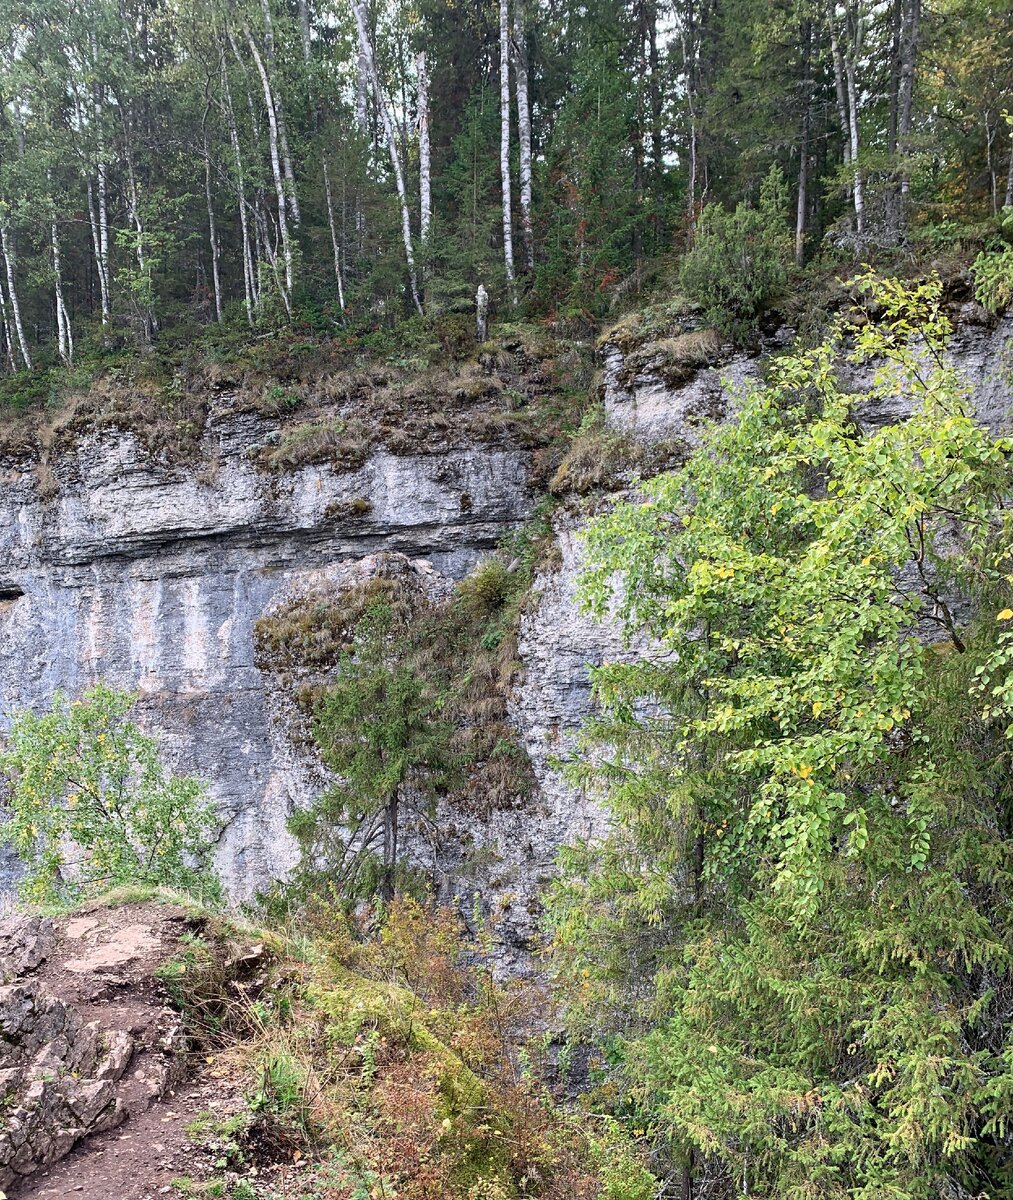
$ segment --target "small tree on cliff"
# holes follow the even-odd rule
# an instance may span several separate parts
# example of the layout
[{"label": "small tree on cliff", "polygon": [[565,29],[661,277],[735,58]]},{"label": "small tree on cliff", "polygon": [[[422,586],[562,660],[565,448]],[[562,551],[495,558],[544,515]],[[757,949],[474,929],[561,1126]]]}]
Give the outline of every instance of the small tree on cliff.
[{"label": "small tree on cliff", "polygon": [[220,883],[210,867],[212,842],[219,824],[203,783],[193,777],[167,776],[159,761],[157,743],[128,718],[136,697],[98,684],[73,702],[58,693],[48,713],[20,712],[14,716],[7,747],[0,757],[0,770],[5,778],[8,818],[0,827],[0,838],[12,842],[26,868],[20,887],[22,897],[36,903],[72,903],[112,887],[130,883],[167,887],[212,900],[220,898]]},{"label": "small tree on cliff", "polygon": [[340,658],[335,675],[315,711],[314,734],[325,761],[339,778],[309,809],[295,813],[289,824],[302,849],[301,881],[306,886],[330,885],[349,898],[364,898],[378,893],[388,901],[396,892],[403,807],[408,806],[416,818],[428,823],[432,797],[456,773],[457,763],[452,747],[454,724],[447,714],[448,695],[438,672],[421,668],[419,662],[430,636],[424,621],[417,620],[415,597],[399,596],[396,580],[376,580],[367,586],[364,606],[352,629],[352,647]]}]

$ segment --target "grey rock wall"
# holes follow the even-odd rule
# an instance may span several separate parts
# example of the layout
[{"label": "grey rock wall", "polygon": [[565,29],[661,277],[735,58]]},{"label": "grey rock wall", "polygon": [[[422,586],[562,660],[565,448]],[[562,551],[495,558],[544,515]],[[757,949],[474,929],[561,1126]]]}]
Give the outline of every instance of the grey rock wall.
[{"label": "grey rock wall", "polygon": [[[272,475],[258,469],[249,453],[273,433],[271,424],[243,414],[210,421],[202,463],[190,469],[153,464],[132,435],[112,432],[83,440],[57,467],[58,496],[41,500],[33,467],[8,463],[0,492],[0,710],[44,706],[58,689],[73,695],[97,680],[139,691],[142,719],[158,730],[174,767],[204,776],[227,824],[219,845],[218,864],[233,895],[242,899],[284,872],[294,854],[284,823],[293,806],[307,800],[317,785],[313,768],[296,753],[277,715],[266,679],[254,663],[253,624],[280,591],[315,586],[322,572],[385,549],[427,560],[451,578],[464,575],[479,554],[526,517],[531,507],[526,453],[487,448],[408,458],[377,451],[359,470],[342,472],[324,464]],[[370,510],[358,516],[348,508],[352,500],[368,500]],[[9,881],[15,870],[9,854],[0,874]]]},{"label": "grey rock wall", "polygon": [[[404,458],[379,450],[354,472],[316,465],[269,475],[257,468],[250,453],[276,435],[272,423],[251,415],[224,415],[210,419],[202,462],[189,470],[150,462],[132,435],[110,432],[84,440],[58,464],[56,498],[42,500],[33,467],[7,463],[0,476],[0,709],[43,706],[57,689],[75,693],[98,679],[139,691],[142,718],[159,732],[173,765],[208,778],[225,823],[217,864],[234,896],[243,899],[285,873],[295,859],[285,825],[292,808],[309,801],[326,781],[320,768],[291,737],[291,704],[254,661],[253,625],[278,602],[318,589],[339,591],[385,552],[403,553],[439,592],[531,513],[528,454],[519,450],[477,448]],[[540,576],[518,639],[524,673],[510,701],[510,714],[529,753],[539,785],[536,795],[519,807],[478,817],[451,811],[439,813],[440,846],[418,845],[417,862],[431,869],[442,893],[496,914],[504,960],[520,962],[536,935],[539,893],[551,875],[560,844],[603,829],[603,810],[569,783],[559,765],[575,748],[577,731],[590,709],[590,668],[628,653],[615,626],[595,624],[578,609],[581,510],[574,508],[557,519],[558,564]],[[672,385],[641,351],[636,372],[628,372],[619,348],[604,348],[605,399],[609,420],[638,439],[699,442],[703,421],[728,417],[733,389],[758,372],[761,360],[737,353]],[[1013,399],[1013,317],[989,326],[967,312],[951,349],[972,388],[978,414],[992,429],[1006,428]],[[901,405],[862,414],[870,427],[903,416]],[[13,878],[15,864],[0,857],[0,882]],[[368,510],[356,516],[352,501],[368,501]]]}]

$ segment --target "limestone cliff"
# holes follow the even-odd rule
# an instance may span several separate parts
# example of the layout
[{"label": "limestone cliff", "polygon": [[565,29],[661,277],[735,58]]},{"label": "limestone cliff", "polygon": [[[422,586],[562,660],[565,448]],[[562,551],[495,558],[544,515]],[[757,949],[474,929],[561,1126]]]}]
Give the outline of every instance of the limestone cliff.
[{"label": "limestone cliff", "polygon": [[[455,442],[438,453],[394,453],[379,442],[355,464],[319,463],[265,470],[263,449],[279,442],[278,420],[236,410],[225,393],[212,404],[197,456],[186,465],[155,460],[135,434],[114,428],[87,433],[53,460],[54,478],[42,488],[36,464],[11,459],[4,465],[0,512],[0,696],[3,710],[43,706],[57,689],[75,693],[99,678],[139,692],[142,719],[159,732],[173,766],[207,778],[224,821],[217,862],[233,896],[242,899],[284,874],[295,858],[285,819],[323,785],[321,767],[291,735],[291,714],[271,675],[256,663],[253,630],[258,619],[283,600],[322,589],[337,594],[387,551],[404,555],[426,578],[429,590],[444,590],[534,510],[533,453],[517,444]],[[417,859],[467,911],[477,891],[487,909],[499,911],[504,957],[523,951],[535,933],[538,897],[562,842],[602,828],[602,811],[565,782],[560,766],[589,707],[589,666],[624,652],[618,630],[590,622],[576,605],[580,530],[589,502],[572,501],[557,508],[554,563],[538,575],[521,624],[518,647],[522,670],[509,700],[508,711],[531,760],[539,788],[524,804],[484,814],[441,810],[439,849],[417,848]],[[672,439],[697,444],[704,422],[728,415],[729,388],[758,373],[763,361],[687,331],[696,340],[674,347],[683,357],[673,368],[673,345],[605,343],[601,351],[605,410],[610,423],[637,440]],[[967,310],[953,342],[953,355],[972,385],[979,417],[993,428],[1005,427],[1011,414],[1013,318],[991,326]],[[899,410],[861,414],[870,425],[899,417]],[[0,880],[10,884],[16,865],[0,862]]]}]

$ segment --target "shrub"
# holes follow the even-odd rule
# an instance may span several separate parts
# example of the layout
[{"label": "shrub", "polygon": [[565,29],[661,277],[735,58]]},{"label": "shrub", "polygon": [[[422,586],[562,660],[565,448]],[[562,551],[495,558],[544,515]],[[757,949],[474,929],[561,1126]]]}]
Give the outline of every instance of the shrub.
[{"label": "shrub", "polygon": [[1013,246],[1006,246],[997,250],[984,251],[979,254],[972,265],[971,270],[974,280],[974,294],[979,303],[992,315],[1001,315],[1013,306]]},{"label": "shrub", "polygon": [[210,866],[212,839],[220,826],[202,783],[191,777],[167,776],[158,760],[158,745],[128,718],[135,697],[98,684],[74,702],[57,694],[49,712],[40,716],[25,710],[14,716],[7,749],[0,757],[0,770],[6,778],[9,815],[0,832],[12,842],[27,867],[20,888],[25,898],[37,903],[74,902],[118,885],[137,883],[170,888],[210,900],[220,900],[221,886]]},{"label": "shrub", "polygon": [[680,287],[706,310],[707,321],[732,336],[743,336],[755,325],[757,317],[785,285],[791,256],[791,246],[786,217],[787,190],[779,169],[771,169],[761,188],[758,209],[741,202],[732,213],[717,204],[707,205],[702,212],[692,247],[683,261],[680,272]]}]

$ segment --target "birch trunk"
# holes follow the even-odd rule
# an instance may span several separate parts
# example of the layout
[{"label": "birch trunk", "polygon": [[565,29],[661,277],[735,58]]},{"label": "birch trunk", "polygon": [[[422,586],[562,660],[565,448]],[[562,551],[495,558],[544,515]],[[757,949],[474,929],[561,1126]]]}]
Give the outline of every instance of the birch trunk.
[{"label": "birch trunk", "polygon": [[[288,202],[293,226],[297,228],[301,223],[301,215],[287,134],[282,96],[272,88],[272,99],[278,131],[278,137],[284,176],[288,190]],[[270,7],[270,0],[261,0],[261,4],[265,29],[265,43],[268,65],[276,76],[277,72],[273,23]]]},{"label": "birch trunk", "polygon": [[16,360],[14,354],[14,332],[9,313],[6,298],[0,280],[0,320],[2,320],[4,351],[11,373],[15,373],[17,369]]},{"label": "birch trunk", "polygon": [[500,101],[501,123],[500,159],[502,190],[502,211],[504,262],[510,305],[514,303],[514,274],[510,157],[510,84],[509,0],[499,0],[500,31]]},{"label": "birch trunk", "polygon": [[58,226],[54,218],[51,224],[51,247],[54,276],[54,294],[57,329],[58,353],[65,366],[71,366],[73,358],[73,337],[69,315],[64,298],[62,268],[62,260]]},{"label": "birch trunk", "polygon": [[808,185],[810,142],[810,116],[811,94],[810,68],[812,48],[812,23],[806,20],[803,33],[803,107],[799,153],[800,154],[796,219],[795,244],[795,259],[797,267],[802,268],[804,263],[808,200]]},{"label": "birch trunk", "polygon": [[340,247],[335,220],[328,161],[324,156],[322,165],[329,230],[331,239],[338,296],[341,312],[345,313],[345,306]]},{"label": "birch trunk", "polygon": [[1011,143],[1005,198],[1005,206],[1013,206],[1013,125],[1010,129]]},{"label": "birch trunk", "polygon": [[268,121],[270,157],[277,198],[278,221],[284,269],[285,286],[281,290],[281,297],[287,314],[291,315],[291,295],[293,286],[294,268],[291,240],[288,224],[288,210],[285,179],[280,154],[278,125],[269,78],[262,59],[249,28],[244,26],[244,33],[262,84]]},{"label": "birch trunk", "polygon": [[431,174],[430,119],[427,66],[425,52],[421,51],[417,57],[420,183],[420,240],[424,247],[429,236],[432,214]]},{"label": "birch trunk", "polygon": [[532,177],[532,137],[527,50],[523,8],[524,0],[515,0],[513,38],[516,95],[518,119],[520,207],[522,240],[525,270],[530,273],[534,268],[534,245],[532,207],[533,196]]},{"label": "birch trunk", "polygon": [[12,315],[14,328],[24,365],[28,370],[32,369],[32,361],[25,337],[20,305],[15,282],[16,263],[13,237],[6,226],[0,225],[0,251],[4,259],[9,301]]},{"label": "birch trunk", "polygon": [[[99,77],[100,66],[97,37],[93,32],[89,38],[89,42],[94,80],[91,86],[92,113],[96,142],[96,172],[97,210],[92,219],[93,246],[99,283],[102,325],[108,325],[111,319],[108,199],[108,171],[105,151],[104,122],[104,96]],[[88,182],[89,212],[92,208],[92,191],[90,177]]]},{"label": "birch trunk", "polygon": [[854,58],[848,56],[845,60],[851,152],[851,161],[854,166],[853,177],[853,199],[856,217],[856,229],[859,236],[863,235],[865,222],[864,199],[864,186],[859,165],[860,139],[858,121],[858,98]]},{"label": "birch trunk", "polygon": [[[904,11],[902,23],[899,96],[898,145],[901,154],[906,157],[910,151],[909,141],[912,124],[914,87],[917,55],[920,36],[920,19],[921,13],[920,0],[904,0]],[[906,198],[910,189],[909,171],[905,160],[902,168],[901,195]]]},{"label": "birch trunk", "polygon": [[856,232],[859,237],[863,235],[865,222],[863,182],[858,161],[860,149],[860,136],[858,122],[858,102],[855,69],[855,59],[861,40],[860,14],[855,16],[856,26],[852,43],[846,51],[842,51],[836,25],[831,21],[831,38],[836,84],[845,140],[845,164],[852,164],[852,196],[856,222]]},{"label": "birch trunk", "polygon": [[219,259],[220,253],[217,236],[211,176],[211,155],[206,135],[204,141],[205,188],[209,228],[209,237],[212,267],[213,296],[217,322],[222,322],[222,302]]},{"label": "birch trunk", "polygon": [[68,309],[65,302],[62,267],[62,256],[55,202],[52,197],[52,183],[49,171],[47,169],[47,183],[49,187],[50,223],[50,242],[54,283],[54,297],[57,332],[58,355],[66,366],[71,366],[73,358],[73,337]]},{"label": "birch trunk", "polygon": [[382,123],[400,204],[402,223],[402,233],[413,303],[419,314],[424,312],[419,292],[407,195],[402,167],[398,151],[393,120],[381,86],[367,26],[364,0],[352,0],[352,6],[357,28],[360,51],[372,88],[377,109]]},{"label": "birch trunk", "polygon": [[311,21],[308,0],[298,0],[298,7],[300,34],[302,45],[304,62],[308,65],[311,59]]},{"label": "birch trunk", "polygon": [[225,116],[236,169],[236,185],[242,245],[245,305],[248,323],[252,326],[254,318],[254,310],[257,305],[257,282],[254,272],[247,212],[245,177],[237,124],[223,55],[221,63],[221,69]]}]

